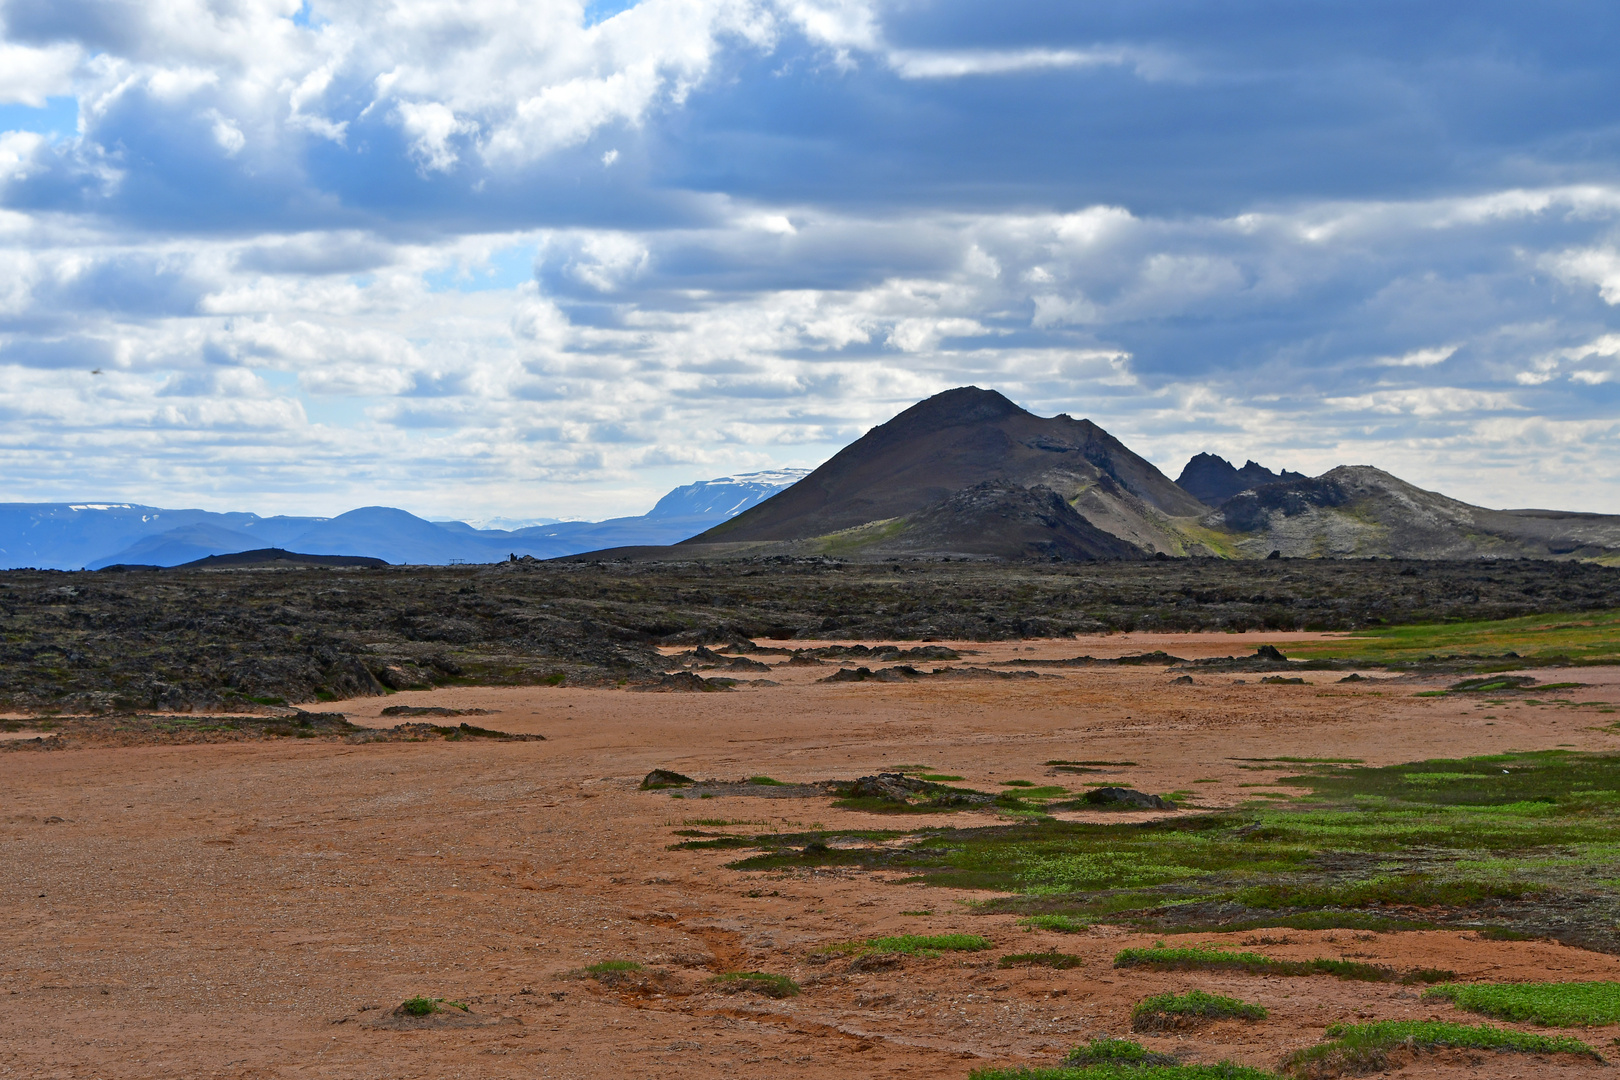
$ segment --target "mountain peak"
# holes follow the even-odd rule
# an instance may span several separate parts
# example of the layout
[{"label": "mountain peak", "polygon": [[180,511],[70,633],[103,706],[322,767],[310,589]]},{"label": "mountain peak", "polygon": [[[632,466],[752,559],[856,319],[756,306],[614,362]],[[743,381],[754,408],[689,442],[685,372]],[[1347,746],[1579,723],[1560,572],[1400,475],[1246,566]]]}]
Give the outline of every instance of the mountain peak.
[{"label": "mountain peak", "polygon": [[1105,502],[1104,513],[1131,523],[1129,540],[1135,544],[1161,530],[1154,515],[1192,516],[1208,510],[1169,481],[1162,473],[1093,423],[1064,416],[1045,418],[1029,413],[998,392],[968,385],[932,396],[871,430],[791,488],[687,543],[800,541],[905,517],[987,482],[1050,488],[1068,502],[1083,497]]},{"label": "mountain peak", "polygon": [[1205,503],[1217,507],[1241,492],[1272,483],[1305,479],[1303,474],[1286,470],[1275,472],[1250,458],[1241,469],[1236,468],[1227,460],[1217,455],[1205,452],[1191,458],[1176,481],[1179,486]]},{"label": "mountain peak", "polygon": [[898,425],[902,427],[935,430],[951,427],[993,422],[1017,415],[1034,416],[997,391],[983,389],[976,386],[966,386],[944,391],[921,401],[899,414],[885,426]]}]

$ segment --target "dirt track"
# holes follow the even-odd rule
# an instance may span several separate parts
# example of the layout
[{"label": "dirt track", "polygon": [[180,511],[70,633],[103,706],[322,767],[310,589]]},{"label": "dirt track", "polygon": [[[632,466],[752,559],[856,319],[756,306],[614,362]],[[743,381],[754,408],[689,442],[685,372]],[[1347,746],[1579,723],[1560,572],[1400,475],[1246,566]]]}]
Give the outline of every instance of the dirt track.
[{"label": "dirt track", "polygon": [[[1149,993],[1194,987],[1235,994],[1271,1008],[1271,1020],[1141,1041],[1200,1059],[1229,1058],[1267,1067],[1338,1019],[1455,1016],[1406,988],[1322,979],[1113,972],[1108,960],[1119,948],[1151,939],[1102,927],[1078,936],[1021,932],[1009,916],[974,916],[955,903],[969,894],[839,872],[779,876],[726,870],[727,852],[667,850],[674,829],[701,817],[778,826],[894,826],[894,819],[836,811],[825,798],[679,800],[635,786],[659,765],[700,777],[847,778],[901,765],[926,765],[990,790],[1007,778],[1046,779],[1046,758],[1126,758],[1141,763],[1119,779],[1150,792],[1196,787],[1205,806],[1253,795],[1232,757],[1356,756],[1372,763],[1558,745],[1613,750],[1620,741],[1589,712],[1506,705],[1489,721],[1469,702],[1411,696],[1430,685],[1409,680],[1337,685],[1341,673],[1308,673],[1312,686],[1260,685],[1255,676],[1208,675],[1178,686],[1159,668],[1068,668],[1059,679],[815,685],[831,668],[773,672],[780,685],[713,695],[560,689],[446,689],[321,706],[382,727],[384,705],[415,704],[498,710],[478,722],[548,741],[345,744],[289,741],[0,754],[0,877],[10,916],[0,928],[1,1076],[470,1077],[965,1075],[982,1064],[1053,1064],[1063,1050],[1091,1034],[1125,1034],[1130,1004]],[[1342,956],[1491,978],[1620,978],[1620,959],[1539,942],[1488,942],[1453,933],[1360,934],[1345,931],[1226,934],[1280,957]],[[985,933],[998,950],[849,974],[847,961],[809,963],[819,946],[876,933]],[[1185,657],[1245,652],[1275,635],[1155,635],[980,646],[961,662],[1168,650]],[[1508,1057],[1414,1064],[1403,1076],[1555,1076],[1597,1068]],[[783,1001],[714,992],[704,980],[728,969],[789,973],[806,992]],[[1056,947],[1086,958],[1075,971],[997,970],[995,956]],[[639,960],[654,974],[615,988],[565,973],[598,960]],[[428,1021],[396,1021],[388,1010],[415,993],[468,1003]],[[1620,670],[1582,669],[1582,700],[1620,701]],[[1620,1030],[1577,1033],[1602,1046]]]}]

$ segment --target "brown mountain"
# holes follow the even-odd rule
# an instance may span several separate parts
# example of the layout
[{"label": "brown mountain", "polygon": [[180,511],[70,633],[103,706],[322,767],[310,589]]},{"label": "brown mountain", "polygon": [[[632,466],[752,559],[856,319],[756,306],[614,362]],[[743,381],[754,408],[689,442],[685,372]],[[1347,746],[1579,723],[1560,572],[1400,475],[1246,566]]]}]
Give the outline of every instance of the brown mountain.
[{"label": "brown mountain", "polygon": [[[914,542],[922,550],[1010,556],[1025,553],[1026,540],[1012,541],[1013,534],[1030,536],[1032,504],[1010,497],[1005,486],[1050,489],[1093,530],[1082,539],[1077,531],[1065,541],[1096,550],[1090,557],[1120,557],[1128,552],[1091,535],[1099,531],[1148,552],[1186,553],[1187,543],[1174,518],[1191,524],[1210,510],[1096,424],[1064,416],[1037,418],[995,391],[966,386],[931,397],[868,432],[798,483],[740,515],[678,546],[798,544],[817,541],[845,550],[892,549]],[[950,503],[952,496],[987,483],[1002,485],[998,498],[1021,524],[993,531],[1006,534],[999,541],[977,528],[986,521],[982,504]],[[1079,527],[1065,516],[1062,529],[1073,531]]]},{"label": "brown mountain", "polygon": [[1417,488],[1373,467],[1339,467],[1313,479],[1248,462],[1242,470],[1210,454],[1194,458],[1182,475],[1209,499],[1202,502],[1091,421],[1033,415],[994,391],[965,386],[931,397],[865,434],[796,484],[738,516],[672,548],[616,549],[613,555],[636,558],[703,558],[761,554],[824,555],[861,559],[930,556],[1087,560],[1196,555],[1243,558],[1288,557],[1507,558],[1578,559],[1620,564],[1620,517],[1535,510],[1492,511]]},{"label": "brown mountain", "polygon": [[1493,510],[1471,505],[1415,486],[1369,466],[1340,466],[1317,477],[1262,485],[1229,498],[1201,522],[1207,529],[1230,537],[1230,553],[1237,557],[1263,557],[1275,550],[1288,557],[1368,557],[1435,558],[1514,557],[1575,559],[1620,562],[1620,516],[1541,510]]}]

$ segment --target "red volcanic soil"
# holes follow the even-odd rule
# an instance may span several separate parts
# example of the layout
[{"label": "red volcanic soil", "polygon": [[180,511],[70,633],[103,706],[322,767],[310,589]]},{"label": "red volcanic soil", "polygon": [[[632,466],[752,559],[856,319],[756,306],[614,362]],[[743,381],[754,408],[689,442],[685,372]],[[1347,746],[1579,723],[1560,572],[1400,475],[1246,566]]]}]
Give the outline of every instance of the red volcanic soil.
[{"label": "red volcanic soil", "polygon": [[[1085,1037],[1127,1034],[1131,1004],[1152,992],[1199,988],[1265,1004],[1271,1019],[1138,1039],[1188,1058],[1275,1067],[1284,1052],[1319,1041],[1326,1023],[1353,1018],[1470,1018],[1399,985],[1241,975],[1113,971],[1114,951],[1152,938],[1103,926],[1074,936],[1020,930],[1013,917],[975,915],[958,902],[985,896],[852,871],[736,872],[726,851],[670,850],[675,830],[720,820],[748,830],[895,825],[895,819],[834,809],[828,797],[677,799],[636,786],[656,766],[704,778],[846,779],[900,766],[927,766],[991,791],[1006,778],[1062,783],[1041,765],[1048,758],[1131,759],[1117,781],[1153,793],[1197,786],[1205,806],[1253,797],[1234,758],[1290,755],[1362,758],[1371,763],[1562,746],[1607,751],[1620,741],[1585,710],[1414,697],[1444,682],[1366,673],[1372,681],[1339,685],[1343,672],[1306,672],[1307,686],[1261,685],[1256,675],[1198,674],[1189,686],[1157,667],[1043,669],[1057,679],[817,684],[833,668],[779,668],[768,677],[782,684],[706,694],[548,688],[455,688],[323,705],[365,725],[393,726],[385,705],[489,709],[480,726],[547,737],[545,742],[441,741],[359,743],[293,739],[0,753],[0,879],[8,915],[0,927],[0,1077],[455,1077],[908,1076],[962,1078],[983,1065],[1049,1065]],[[1466,979],[1620,979],[1620,958],[1541,942],[1489,942],[1466,932],[1260,931],[1199,936],[1286,957],[1338,956],[1401,967],[1452,968]],[[1259,638],[1230,635],[1119,635],[1089,640],[964,645],[959,668],[1002,660],[1167,651],[1186,658],[1250,652]],[[983,933],[996,949],[852,971],[850,961],[811,962],[827,945],[876,934]],[[1596,1063],[1454,1055],[1415,1061],[1403,1077],[1593,1075]],[[707,980],[729,970],[788,974],[804,988],[792,999],[723,993]],[[1074,970],[997,969],[999,955],[1056,948],[1084,958]],[[1582,701],[1620,702],[1620,669],[1582,669]],[[415,994],[465,1003],[418,1021],[392,1011]],[[642,973],[599,980],[570,973],[614,958],[641,963]],[[996,824],[992,811],[952,814],[953,825]],[[1575,1033],[1602,1048],[1620,1028]]]}]

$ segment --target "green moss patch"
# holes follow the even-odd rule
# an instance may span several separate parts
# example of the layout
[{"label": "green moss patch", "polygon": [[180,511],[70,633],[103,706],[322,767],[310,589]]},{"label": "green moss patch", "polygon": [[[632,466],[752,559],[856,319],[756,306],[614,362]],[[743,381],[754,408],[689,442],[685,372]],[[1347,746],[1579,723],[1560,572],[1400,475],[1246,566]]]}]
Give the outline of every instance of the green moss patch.
[{"label": "green moss patch", "polygon": [[970,1073],[970,1080],[1280,1080],[1274,1073],[1224,1061],[1210,1064],[1180,1064],[1175,1056],[1152,1051],[1129,1039],[1096,1036],[1089,1042],[1073,1048],[1059,1067],[1049,1068],[980,1069]]},{"label": "green moss patch", "polygon": [[[848,831],[756,835],[757,853],[730,865],[741,870],[793,870],[836,866],[906,873],[909,881],[1010,894],[980,904],[978,911],[1133,925],[1169,934],[1265,928],[1389,930],[1448,927],[1556,938],[1569,944],[1606,947],[1620,910],[1620,756],[1555,750],[1366,767],[1347,761],[1249,762],[1241,767],[1276,770],[1272,784],[1297,793],[1293,799],[1148,821],[1057,821],[1043,815],[1042,789],[1010,788],[999,800],[1005,823],[975,828],[921,827],[870,833],[904,843],[837,843],[858,835]],[[715,848],[740,847],[744,840],[707,837]]]},{"label": "green moss patch", "polygon": [[1160,971],[1237,971],[1252,974],[1283,976],[1330,975],[1344,980],[1378,982],[1409,982],[1436,981],[1455,975],[1451,972],[1437,972],[1431,969],[1405,975],[1390,967],[1337,959],[1319,958],[1303,961],[1273,959],[1253,952],[1235,951],[1209,946],[1158,947],[1125,949],[1115,955],[1115,968],[1141,968]]},{"label": "green moss patch", "polygon": [[1083,966],[1084,960],[1078,956],[1054,950],[1042,952],[1033,952],[1010,954],[1000,957],[997,968],[1034,967],[1046,967],[1056,969],[1071,969]]},{"label": "green moss patch", "polygon": [[1430,988],[1423,993],[1424,998],[1445,998],[1463,1010],[1505,1020],[1561,1027],[1610,1024],[1620,1020],[1620,982],[1568,982],[1564,983],[1448,984]]},{"label": "green moss patch", "polygon": [[1091,1065],[1035,1069],[982,1069],[970,1073],[970,1080],[1278,1080],[1277,1074],[1224,1061],[1211,1064],[1161,1064],[1143,1065],[1121,1062],[1110,1062]]},{"label": "green moss patch", "polygon": [[1328,1040],[1290,1055],[1283,1061],[1283,1072],[1294,1076],[1321,1077],[1374,1072],[1402,1065],[1416,1055],[1441,1049],[1473,1049],[1534,1054],[1571,1054],[1601,1061],[1601,1056],[1589,1045],[1567,1036],[1548,1036],[1483,1025],[1474,1026],[1435,1021],[1390,1021],[1361,1024],[1333,1024],[1326,1029]]},{"label": "green moss patch", "polygon": [[1019,925],[1029,930],[1043,930],[1062,933],[1081,933],[1091,928],[1091,923],[1060,914],[1045,914],[1025,917],[1018,920]]},{"label": "green moss patch", "polygon": [[1498,658],[1516,667],[1547,662],[1604,663],[1620,659],[1620,609],[1569,614],[1535,615],[1509,619],[1431,623],[1354,631],[1338,641],[1295,643],[1289,650],[1292,656],[1310,658],[1354,658],[1376,663],[1405,664],[1451,660],[1480,662]]},{"label": "green moss patch", "polygon": [[788,976],[758,972],[730,972],[710,978],[709,983],[724,992],[733,993],[751,992],[778,999],[796,996],[801,993],[801,987]]},{"label": "green moss patch", "polygon": [[1268,1018],[1267,1010],[1259,1005],[1198,990],[1192,990],[1182,994],[1166,993],[1143,999],[1134,1006],[1131,1014],[1132,1030],[1138,1032],[1158,1032],[1190,1029],[1225,1019],[1256,1021]]},{"label": "green moss patch", "polygon": [[1177,1064],[1173,1056],[1152,1051],[1129,1039],[1097,1036],[1085,1044],[1074,1047],[1065,1058],[1065,1064],[1072,1066],[1107,1065],[1125,1065],[1139,1067]]},{"label": "green moss patch", "polygon": [[909,955],[933,955],[943,951],[981,951],[993,948],[993,943],[988,939],[977,935],[956,933],[939,935],[899,935],[879,937],[838,944],[826,949],[827,954],[861,955],[875,953],[895,953]]}]

